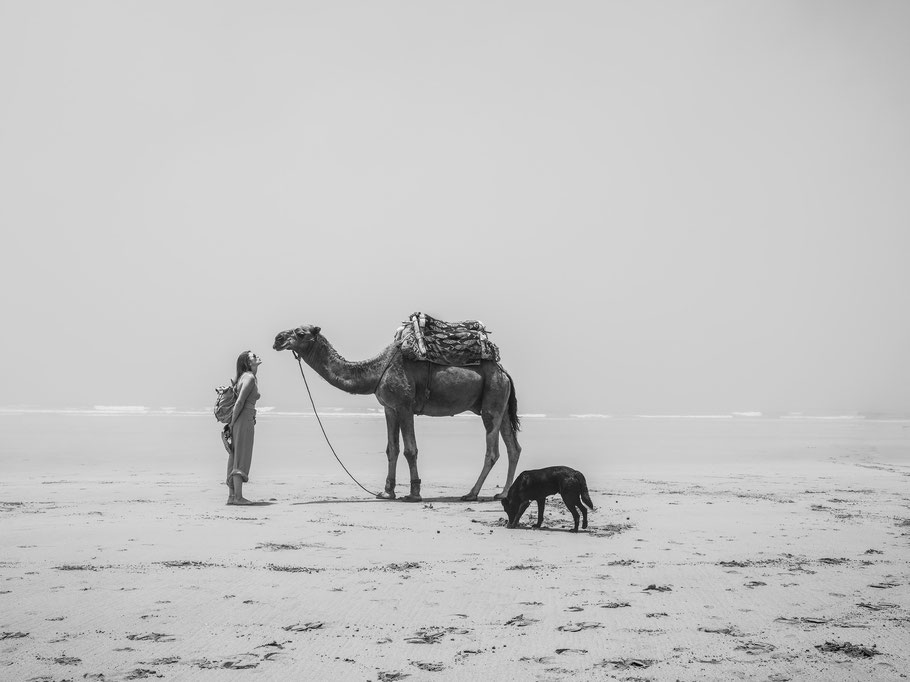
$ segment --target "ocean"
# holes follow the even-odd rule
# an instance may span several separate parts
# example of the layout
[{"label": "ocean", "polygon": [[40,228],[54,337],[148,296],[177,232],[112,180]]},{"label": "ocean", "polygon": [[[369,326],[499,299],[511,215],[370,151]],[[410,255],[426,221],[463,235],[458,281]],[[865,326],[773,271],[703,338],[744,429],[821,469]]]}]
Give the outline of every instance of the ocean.
[{"label": "ocean", "polygon": [[[611,478],[661,476],[690,481],[735,473],[784,477],[791,466],[817,465],[819,473],[837,465],[909,464],[910,420],[778,418],[624,417],[605,418],[525,416],[519,438],[523,450],[517,471],[557,464],[571,466],[585,472],[591,488],[609,488]],[[20,481],[171,479],[221,483],[227,459],[219,438],[220,426],[209,413],[137,412],[98,409],[75,412],[0,411],[0,440],[3,444],[5,487]],[[285,414],[266,412],[258,416],[249,494],[265,494],[271,483],[291,481],[298,477],[342,483],[350,481],[334,457],[313,414]],[[479,417],[468,415],[451,418],[417,417],[416,426],[419,453],[418,462],[425,497],[437,485],[467,491],[479,475],[484,455],[483,429]],[[381,490],[386,476],[386,424],[381,414],[333,414],[322,416],[323,426],[340,459],[368,490]],[[504,481],[508,460],[503,444],[500,458],[487,480],[481,495],[492,495]],[[402,455],[398,464],[399,491],[405,491],[409,471]],[[351,496],[365,494],[350,482]]]}]

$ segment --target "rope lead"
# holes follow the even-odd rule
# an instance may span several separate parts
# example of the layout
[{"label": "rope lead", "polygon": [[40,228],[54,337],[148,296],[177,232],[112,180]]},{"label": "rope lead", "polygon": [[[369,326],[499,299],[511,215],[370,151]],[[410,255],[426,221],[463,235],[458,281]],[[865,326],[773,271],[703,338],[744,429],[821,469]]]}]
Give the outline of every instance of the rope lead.
[{"label": "rope lead", "polygon": [[295,351],[294,355],[298,362],[301,375],[303,378],[308,395],[312,404],[314,413],[316,417],[325,439],[332,453],[338,462],[351,479],[362,489],[369,494],[375,497],[379,497],[379,494],[369,490],[362,485],[348,470],[338,456],[333,447],[327,435],[318,413],[316,409],[315,404],[304,373],[302,367],[301,357]]}]

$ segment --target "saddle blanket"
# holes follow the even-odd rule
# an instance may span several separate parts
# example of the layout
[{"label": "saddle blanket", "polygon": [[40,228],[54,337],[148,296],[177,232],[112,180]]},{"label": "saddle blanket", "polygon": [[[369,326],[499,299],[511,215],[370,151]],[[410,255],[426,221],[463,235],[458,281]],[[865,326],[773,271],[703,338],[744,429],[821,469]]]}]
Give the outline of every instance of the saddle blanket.
[{"label": "saddle blanket", "polygon": [[485,360],[499,362],[500,357],[498,348],[488,337],[489,333],[481,322],[474,320],[469,320],[458,322],[446,322],[416,311],[396,330],[395,339],[400,345],[404,357],[411,360],[430,362],[435,364],[457,366],[476,365]]}]

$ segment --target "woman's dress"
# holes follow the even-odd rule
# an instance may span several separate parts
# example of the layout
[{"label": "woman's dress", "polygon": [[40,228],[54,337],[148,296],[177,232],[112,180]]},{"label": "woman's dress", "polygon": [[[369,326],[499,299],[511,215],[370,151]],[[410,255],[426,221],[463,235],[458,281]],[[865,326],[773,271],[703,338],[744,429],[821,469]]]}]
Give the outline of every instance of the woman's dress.
[{"label": "woman's dress", "polygon": [[232,476],[240,475],[243,482],[248,482],[254,439],[256,408],[256,402],[261,396],[258,390],[258,383],[255,377],[248,373],[240,378],[241,387],[237,402],[240,406],[240,413],[235,421],[232,431],[233,453],[228,459],[227,476],[226,484],[232,486]]}]

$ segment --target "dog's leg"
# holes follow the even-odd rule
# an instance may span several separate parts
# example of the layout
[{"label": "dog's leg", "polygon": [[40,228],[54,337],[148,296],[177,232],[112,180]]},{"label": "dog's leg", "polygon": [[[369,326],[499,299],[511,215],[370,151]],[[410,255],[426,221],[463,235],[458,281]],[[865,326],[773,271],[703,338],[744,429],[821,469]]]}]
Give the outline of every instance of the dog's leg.
[{"label": "dog's leg", "polygon": [[514,520],[510,525],[511,529],[517,527],[521,520],[531,501],[523,501],[519,506],[515,515]]},{"label": "dog's leg", "polygon": [[540,528],[542,525],[546,497],[542,497],[537,499],[538,511],[538,518],[537,523],[533,526],[536,528]]},{"label": "dog's leg", "polygon": [[574,524],[573,532],[577,532],[579,525],[579,514],[576,508],[576,505],[580,506],[577,493],[573,494],[560,493],[563,500],[566,506],[571,513],[573,518]]},{"label": "dog's leg", "polygon": [[579,509],[581,510],[582,518],[582,528],[587,530],[588,525],[587,510],[583,504],[579,504]]}]

